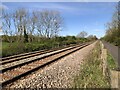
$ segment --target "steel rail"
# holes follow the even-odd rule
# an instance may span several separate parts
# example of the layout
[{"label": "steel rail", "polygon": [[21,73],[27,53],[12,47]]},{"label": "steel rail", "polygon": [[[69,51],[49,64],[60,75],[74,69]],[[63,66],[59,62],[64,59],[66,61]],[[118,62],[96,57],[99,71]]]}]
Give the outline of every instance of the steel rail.
[{"label": "steel rail", "polygon": [[[27,71],[23,72],[22,72],[19,74],[9,78],[9,79],[6,80],[1,82],[1,85],[4,86],[17,80],[20,79],[20,78],[25,76],[31,73],[32,72],[33,72],[39,69],[44,67],[45,66],[50,64],[66,56],[74,52],[79,50],[84,47],[88,46],[88,45],[92,43],[87,43],[89,44],[85,44],[81,46],[77,46],[63,50],[60,51],[56,53],[54,53],[51,55],[46,56],[44,58],[40,58],[36,60],[36,63],[35,62],[34,60],[33,64],[31,61],[31,64],[29,63],[30,64],[26,63],[29,67],[29,65],[33,65],[33,68],[29,70],[30,69],[26,70],[28,69],[24,69]],[[49,56],[53,57],[51,56],[54,55],[53,56],[56,55],[57,53],[58,57],[54,57],[54,59],[49,60],[49,59],[45,61],[44,60],[45,60],[45,59],[51,57]],[[8,68],[9,70],[9,72],[14,72],[12,70]],[[3,72],[3,73],[0,74],[3,75],[7,72]],[[20,64],[18,68],[22,67],[21,66]],[[35,64],[38,63],[38,66],[36,65]],[[41,62],[43,61],[44,61],[45,62],[41,63]],[[43,59],[43,60],[41,60],[39,59]],[[63,55],[58,55],[61,54]]]}]

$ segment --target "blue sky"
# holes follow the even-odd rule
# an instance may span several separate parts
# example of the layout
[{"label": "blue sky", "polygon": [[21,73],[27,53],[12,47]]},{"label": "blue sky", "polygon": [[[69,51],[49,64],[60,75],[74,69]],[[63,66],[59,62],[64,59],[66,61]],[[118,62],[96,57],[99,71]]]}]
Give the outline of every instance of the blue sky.
[{"label": "blue sky", "polygon": [[30,11],[35,10],[42,10],[44,9],[57,10],[62,13],[61,14],[61,15],[64,19],[65,26],[64,30],[60,32],[60,35],[64,36],[67,35],[76,35],[80,32],[84,30],[85,31],[90,35],[90,34],[95,35],[100,38],[100,37],[104,36],[106,28],[105,24],[110,21],[115,10],[115,5],[116,7],[117,2],[48,2],[40,2],[34,3],[22,2],[24,3],[16,2],[8,2],[10,3],[4,2],[6,3],[2,3],[2,7],[4,7],[8,10],[11,11],[17,8],[23,7],[29,9]]}]

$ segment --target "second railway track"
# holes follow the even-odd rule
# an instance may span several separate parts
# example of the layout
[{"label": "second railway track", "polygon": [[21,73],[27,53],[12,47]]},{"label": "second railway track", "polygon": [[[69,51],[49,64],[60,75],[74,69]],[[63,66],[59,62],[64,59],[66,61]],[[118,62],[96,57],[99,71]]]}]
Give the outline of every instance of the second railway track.
[{"label": "second railway track", "polygon": [[4,65],[2,64],[4,64],[16,61],[23,59],[29,58],[35,56],[36,56],[47,53],[57,50],[64,48],[66,47],[61,47],[63,48],[57,48],[49,50],[45,49],[47,50],[34,51],[34,52],[25,53],[11,56],[2,58],[2,62],[1,60],[0,64]]},{"label": "second railway track", "polygon": [[[14,57],[9,60],[5,60],[5,62],[8,62],[6,63],[5,64],[3,60],[1,63],[2,63],[0,67],[0,74],[2,71],[2,73],[6,71],[17,67],[21,65],[21,66],[25,64],[27,64],[40,59],[53,55],[64,51],[67,50],[68,50],[77,46],[79,45],[77,45],[75,46],[69,47],[58,50],[57,51],[51,50],[46,51],[37,53],[35,54],[29,54],[29,55],[17,58],[18,57]],[[30,58],[31,56],[32,58],[33,59]]]},{"label": "second railway track", "polygon": [[14,65],[7,67],[5,67],[1,68],[1,72],[3,73],[0,73],[0,75],[2,78],[1,82],[0,83],[3,87],[4,86],[14,81],[19,79],[19,78],[23,77],[28,74],[34,71],[47,65],[61,58],[65,57],[65,56],[70,54],[90,44],[89,42],[88,44],[80,45],[82,46],[78,45],[67,48],[59,50],[49,53],[45,54],[46,55],[41,55],[41,57],[37,58],[32,59],[34,60],[29,60],[29,59],[24,62],[18,63]]}]

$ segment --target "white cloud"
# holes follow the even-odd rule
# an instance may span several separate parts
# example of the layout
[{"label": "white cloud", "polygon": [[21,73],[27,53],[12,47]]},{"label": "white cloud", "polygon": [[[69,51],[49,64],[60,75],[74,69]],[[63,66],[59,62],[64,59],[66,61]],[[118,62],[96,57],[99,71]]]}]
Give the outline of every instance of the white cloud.
[{"label": "white cloud", "polygon": [[47,9],[45,8],[49,9],[55,9],[59,10],[63,11],[61,10],[68,11],[75,11],[79,9],[71,6],[67,6],[62,4],[52,3],[47,3],[45,4],[41,5],[43,4],[39,5],[36,5],[36,4],[33,6],[31,7],[38,8]]},{"label": "white cloud", "polygon": [[[59,3],[36,3],[38,4],[34,3],[36,4],[32,3],[28,5],[30,6],[26,7],[29,8],[31,10],[40,10],[44,9],[55,10],[60,11],[62,13],[74,14],[78,15],[82,13],[79,13],[81,9],[82,8],[78,8],[68,4],[67,6],[67,4]],[[24,3],[20,6],[25,6]]]},{"label": "white cloud", "polygon": [[0,10],[5,9],[5,10],[9,9],[5,4],[4,6],[1,2],[0,6]]},{"label": "white cloud", "polygon": [[101,30],[97,29],[93,30],[96,32],[101,32]]}]

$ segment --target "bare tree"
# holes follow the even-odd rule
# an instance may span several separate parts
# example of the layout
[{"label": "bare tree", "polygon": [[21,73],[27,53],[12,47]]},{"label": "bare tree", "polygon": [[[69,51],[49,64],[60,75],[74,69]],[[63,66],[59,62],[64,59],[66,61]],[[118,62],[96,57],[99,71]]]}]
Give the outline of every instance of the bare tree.
[{"label": "bare tree", "polygon": [[35,23],[35,27],[37,31],[37,35],[41,37],[43,37],[44,33],[44,28],[43,27],[45,26],[42,26],[41,15],[40,17],[41,12],[39,11],[33,11],[33,17],[35,21],[34,25]]},{"label": "bare tree", "polygon": [[118,31],[120,21],[119,18],[120,17],[119,14],[120,12],[118,7],[117,5],[116,10],[113,15],[112,18],[111,22],[109,22],[107,23],[107,27],[106,34],[109,35],[113,33]]},{"label": "bare tree", "polygon": [[81,32],[77,35],[77,37],[82,38],[84,38],[88,35],[87,32],[83,31]]},{"label": "bare tree", "polygon": [[116,10],[113,15],[111,22],[107,23],[107,28],[105,38],[105,40],[109,42],[114,43],[117,45],[120,45],[120,41],[119,43],[120,37],[120,3],[118,3],[118,7],[117,5]]},{"label": "bare tree", "polygon": [[28,22],[29,26],[28,29],[29,37],[29,41],[32,42],[34,38],[34,35],[33,37],[36,27],[36,26],[38,22],[38,16],[37,18],[36,13],[37,12],[33,11],[31,17],[29,17]]},{"label": "bare tree", "polygon": [[97,37],[94,35],[89,35],[87,38],[90,40],[97,40]]},{"label": "bare tree", "polygon": [[13,36],[13,31],[11,26],[12,24],[12,17],[11,16],[12,14],[4,10],[2,12],[2,28],[4,35],[5,35],[8,42],[12,43],[12,38],[9,38],[9,36]]},{"label": "bare tree", "polygon": [[[23,8],[19,8],[21,9],[17,9],[13,15],[13,20],[14,18],[13,22],[14,20],[14,24],[17,31],[16,33],[19,37],[19,41],[29,42],[28,41],[28,36],[27,32],[28,26],[28,21],[29,15],[27,10]],[[24,35],[24,39],[23,37]]]},{"label": "bare tree", "polygon": [[43,10],[45,11],[42,11],[38,13],[39,17],[38,25],[37,26],[38,32],[39,32],[41,36],[48,38],[51,38],[57,36],[60,31],[62,30],[62,26],[63,22],[62,17],[61,17],[59,12],[57,11]]},{"label": "bare tree", "polygon": [[118,2],[118,27],[120,31],[120,2]]},{"label": "bare tree", "polygon": [[[13,29],[15,33],[13,34],[17,36],[17,41],[24,42],[32,42],[34,38],[35,34],[38,34],[39,37],[52,38],[58,36],[60,31],[63,29],[63,20],[60,14],[60,12],[51,10],[35,11],[34,11],[30,14],[31,13],[27,10],[23,8],[18,8],[20,9],[17,9],[11,13],[11,14],[7,12],[3,14],[4,18],[4,24],[3,22],[4,30],[5,35],[12,35],[13,33],[12,29]],[[7,28],[6,26],[7,24]]]}]

